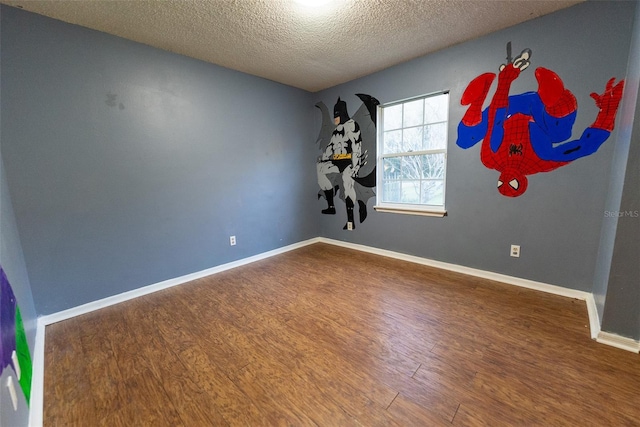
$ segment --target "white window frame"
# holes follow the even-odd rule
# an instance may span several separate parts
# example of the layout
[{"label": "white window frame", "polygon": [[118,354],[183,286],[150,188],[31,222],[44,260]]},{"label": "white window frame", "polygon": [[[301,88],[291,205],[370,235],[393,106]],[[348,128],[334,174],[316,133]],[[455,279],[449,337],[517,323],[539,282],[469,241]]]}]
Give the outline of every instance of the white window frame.
[{"label": "white window frame", "polygon": [[[449,125],[449,105],[450,99],[448,90],[444,90],[388,103],[378,106],[377,117],[377,189],[375,210],[381,212],[387,212],[418,215],[442,217],[447,214],[445,207],[446,195],[447,156]],[[446,123],[446,143],[444,148],[392,153],[384,153],[384,109],[422,99],[423,100],[432,97],[441,95],[447,95],[447,104],[446,119],[443,121],[428,123],[423,123],[419,125],[405,127],[403,122],[402,130],[429,124]],[[384,172],[383,165],[384,159],[397,157],[436,154],[440,154],[444,154],[443,200],[442,205],[434,205],[407,203],[392,203],[383,201],[384,193],[383,178]]]}]

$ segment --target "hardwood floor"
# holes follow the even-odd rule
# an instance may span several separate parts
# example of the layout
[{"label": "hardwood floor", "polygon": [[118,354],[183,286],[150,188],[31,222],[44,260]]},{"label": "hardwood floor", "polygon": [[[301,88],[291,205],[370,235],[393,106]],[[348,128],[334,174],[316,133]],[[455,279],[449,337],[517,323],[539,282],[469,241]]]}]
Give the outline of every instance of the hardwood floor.
[{"label": "hardwood floor", "polygon": [[591,341],[585,302],[556,296],[324,244],[316,244],[46,327],[44,418],[45,426],[77,425],[82,426],[234,426],[283,425],[306,426],[430,426],[573,425],[589,426],[640,425],[640,356]]}]

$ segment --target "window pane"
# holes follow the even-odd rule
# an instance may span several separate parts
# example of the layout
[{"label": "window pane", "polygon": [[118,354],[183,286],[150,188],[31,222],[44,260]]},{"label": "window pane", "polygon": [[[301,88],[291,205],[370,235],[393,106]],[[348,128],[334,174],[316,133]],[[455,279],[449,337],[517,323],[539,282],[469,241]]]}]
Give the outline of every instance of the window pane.
[{"label": "window pane", "polygon": [[438,179],[444,179],[445,163],[445,157],[444,153],[438,153],[436,154],[430,154],[422,156],[422,173],[421,177],[431,179],[435,178]]},{"label": "window pane", "polygon": [[397,203],[401,202],[402,188],[402,181],[391,181],[389,182],[384,182],[383,185],[383,193],[382,191],[383,202],[393,203]]},{"label": "window pane", "polygon": [[384,116],[383,125],[383,130],[389,130],[398,129],[402,127],[402,104],[385,108],[384,109],[383,118]]},{"label": "window pane", "polygon": [[444,206],[444,186],[446,171],[446,152],[448,145],[448,94],[439,94],[412,100],[382,108],[383,127],[381,135],[382,141],[379,141],[378,164],[382,174],[378,197],[379,203]]},{"label": "window pane", "polygon": [[401,158],[401,177],[403,180],[410,179],[420,179],[421,172],[421,165],[420,156],[406,156]]},{"label": "window pane", "polygon": [[422,181],[421,196],[421,203],[431,205],[443,205],[444,201],[444,181],[440,180],[426,180]]},{"label": "window pane", "polygon": [[423,128],[421,127],[412,128],[404,129],[403,134],[403,138],[402,151],[406,152],[417,151],[422,150],[423,140]]},{"label": "window pane", "polygon": [[416,204],[420,203],[420,181],[416,180],[417,181],[402,181],[402,193],[400,203],[407,203]]},{"label": "window pane", "polygon": [[425,99],[424,114],[424,123],[430,123],[442,121],[446,121],[448,116],[448,95],[445,94],[441,95],[429,97]]},{"label": "window pane", "polygon": [[383,179],[384,181],[400,179],[400,157],[394,158],[387,158],[383,160]]},{"label": "window pane", "polygon": [[447,123],[439,123],[437,124],[428,125],[424,127],[424,149],[442,149],[447,147]]},{"label": "window pane", "polygon": [[415,126],[423,124],[423,106],[424,102],[423,99],[414,101],[408,102],[404,104],[404,114],[403,125],[404,127]]},{"label": "window pane", "polygon": [[391,153],[397,153],[402,151],[402,130],[395,130],[397,131],[384,132],[384,143],[383,150],[384,154]]}]

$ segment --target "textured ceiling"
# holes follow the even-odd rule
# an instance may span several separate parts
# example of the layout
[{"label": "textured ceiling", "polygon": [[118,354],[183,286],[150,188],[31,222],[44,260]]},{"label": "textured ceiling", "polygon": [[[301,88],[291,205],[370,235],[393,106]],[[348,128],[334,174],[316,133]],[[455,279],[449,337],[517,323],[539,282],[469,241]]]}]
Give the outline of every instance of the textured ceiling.
[{"label": "textured ceiling", "polygon": [[0,0],[0,2],[67,22],[79,25],[310,91],[318,91],[429,53],[578,3],[582,0],[365,0],[328,0],[324,8],[305,8],[294,0],[157,0],[153,1],[55,0]]}]

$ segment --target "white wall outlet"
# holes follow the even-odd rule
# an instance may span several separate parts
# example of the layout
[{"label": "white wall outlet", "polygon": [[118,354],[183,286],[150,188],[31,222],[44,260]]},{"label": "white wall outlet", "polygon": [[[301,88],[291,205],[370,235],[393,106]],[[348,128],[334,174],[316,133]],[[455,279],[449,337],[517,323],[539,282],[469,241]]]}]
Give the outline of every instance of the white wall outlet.
[{"label": "white wall outlet", "polygon": [[6,383],[6,387],[8,388],[11,399],[13,405],[14,411],[17,411],[18,403],[17,396],[15,388],[13,381],[13,377],[9,376],[7,379]]},{"label": "white wall outlet", "polygon": [[520,257],[520,245],[511,245],[510,256],[513,257]]},{"label": "white wall outlet", "polygon": [[353,230],[353,222],[349,222],[351,221],[347,222],[347,230],[351,230],[349,231]]},{"label": "white wall outlet", "polygon": [[236,236],[230,236],[229,241],[230,241],[230,245],[232,246],[236,245]]}]

